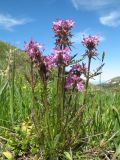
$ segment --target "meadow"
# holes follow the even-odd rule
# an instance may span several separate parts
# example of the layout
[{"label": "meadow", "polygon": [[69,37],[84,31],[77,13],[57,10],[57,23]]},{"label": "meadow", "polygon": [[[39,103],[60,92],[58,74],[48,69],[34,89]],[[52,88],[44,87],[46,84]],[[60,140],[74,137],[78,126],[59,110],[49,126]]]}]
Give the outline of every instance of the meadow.
[{"label": "meadow", "polygon": [[[43,56],[42,46],[38,43],[32,40],[26,43],[25,44],[25,51],[22,51],[12,46],[2,43],[1,67],[0,84],[0,159],[3,160],[69,160],[113,160],[120,159],[120,112],[120,91],[108,88],[102,88],[102,86],[96,86],[89,83],[89,80],[94,77],[102,74],[101,71],[104,66],[104,52],[102,55],[101,64],[92,74],[91,70],[92,60],[98,56],[96,48],[99,42],[97,36],[92,36],[84,37],[82,42],[85,48],[85,53],[79,60],[74,60],[75,56],[70,56],[70,54],[72,44],[70,40],[72,35],[71,30],[74,24],[72,20],[59,20],[53,23],[53,30],[55,34],[55,47],[52,55],[47,56]],[[70,65],[71,67],[69,72],[64,69]],[[88,64],[84,64],[84,58],[88,59]],[[80,78],[84,75],[84,79]]]}]

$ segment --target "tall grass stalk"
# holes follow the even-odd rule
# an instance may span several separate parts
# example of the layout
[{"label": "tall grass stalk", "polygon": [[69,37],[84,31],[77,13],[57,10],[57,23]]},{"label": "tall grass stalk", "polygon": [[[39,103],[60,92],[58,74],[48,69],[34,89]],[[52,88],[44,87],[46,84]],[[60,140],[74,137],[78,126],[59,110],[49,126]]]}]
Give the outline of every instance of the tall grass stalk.
[{"label": "tall grass stalk", "polygon": [[12,125],[13,125],[14,121],[14,104],[15,106],[14,101],[14,92],[15,84],[14,86],[15,74],[15,51],[13,50],[12,49],[10,54],[12,54],[13,59],[12,60],[12,64],[10,61],[9,68],[9,72],[12,72],[8,74],[10,74],[10,113]]}]

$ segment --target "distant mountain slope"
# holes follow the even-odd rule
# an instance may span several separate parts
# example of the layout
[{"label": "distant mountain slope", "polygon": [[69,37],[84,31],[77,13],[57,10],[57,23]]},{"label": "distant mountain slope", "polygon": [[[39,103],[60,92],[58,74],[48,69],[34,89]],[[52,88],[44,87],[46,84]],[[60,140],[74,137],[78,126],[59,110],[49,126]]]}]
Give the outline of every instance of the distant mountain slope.
[{"label": "distant mountain slope", "polygon": [[14,47],[5,42],[1,41],[0,42],[0,66],[1,68],[4,64],[5,66],[6,57],[7,59],[8,52],[11,47]]},{"label": "distant mountain slope", "polygon": [[11,50],[15,49],[14,54],[15,52],[15,58],[16,66],[21,68],[21,67],[25,65],[27,56],[26,56],[25,52],[20,49],[19,49],[12,45],[8,43],[1,41],[0,42],[0,70],[5,68],[7,66],[7,62],[9,58],[10,54],[10,49],[13,49]]},{"label": "distant mountain slope", "polygon": [[[102,87],[107,88],[112,88],[119,89],[120,87],[120,76],[118,77],[116,77],[109,80],[101,84]],[[100,86],[99,84],[98,86]]]}]

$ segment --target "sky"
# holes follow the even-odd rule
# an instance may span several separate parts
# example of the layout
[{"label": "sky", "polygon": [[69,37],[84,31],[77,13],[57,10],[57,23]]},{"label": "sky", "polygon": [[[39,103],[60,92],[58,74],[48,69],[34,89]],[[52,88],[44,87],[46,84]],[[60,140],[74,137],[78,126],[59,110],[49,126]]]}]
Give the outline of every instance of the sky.
[{"label": "sky", "polygon": [[[81,42],[82,38],[82,34],[91,35],[99,34],[100,38],[100,45],[97,47],[99,55],[100,58],[104,50],[105,54],[105,65],[102,71],[103,71],[102,77],[102,81],[106,81],[112,78],[120,75],[120,15],[120,0],[4,0],[0,0],[0,40],[8,42],[24,50],[24,42],[29,40],[31,37],[35,40],[43,44],[45,48],[45,54],[50,54],[52,49],[55,45],[54,35],[52,29],[52,23],[58,19],[72,19],[75,21],[75,25],[72,31],[73,36],[72,40],[74,47],[72,47],[71,55],[78,54],[76,58],[80,58],[83,53],[85,52],[85,48],[82,46]],[[92,68],[100,66],[100,60],[93,60]],[[99,77],[94,81],[95,82],[99,81]]]}]

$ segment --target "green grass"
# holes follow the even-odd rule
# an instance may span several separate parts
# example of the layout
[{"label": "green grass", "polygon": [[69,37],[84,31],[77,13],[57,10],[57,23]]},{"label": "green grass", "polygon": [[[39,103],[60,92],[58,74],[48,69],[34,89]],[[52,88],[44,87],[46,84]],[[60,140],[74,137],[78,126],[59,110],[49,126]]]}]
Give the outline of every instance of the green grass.
[{"label": "green grass", "polygon": [[[120,110],[120,92],[106,91],[102,90],[100,91],[95,91],[89,92],[88,97],[86,109],[83,122],[82,124],[76,124],[76,127],[80,125],[82,128],[82,132],[80,136],[77,137],[80,138],[75,140],[77,141],[81,141],[78,143],[82,145],[79,146],[79,145],[74,148],[73,149],[73,153],[75,157],[77,157],[77,153],[81,157],[85,157],[95,159],[94,157],[98,157],[103,154],[104,155],[107,151],[112,153],[113,150],[114,152],[119,145],[120,138],[120,114],[119,116]],[[31,101],[30,97],[31,97],[29,89],[29,85],[22,76],[20,77],[15,77],[14,89],[14,93],[13,94],[13,89],[11,94],[11,87],[14,87],[9,85],[5,80],[4,85],[1,85],[2,92],[0,96],[0,131],[1,129],[0,135],[4,138],[6,138],[4,134],[4,130],[3,127],[10,129],[12,129],[12,124],[15,126],[21,123],[26,120],[30,113],[30,105]],[[50,85],[49,91],[51,95],[51,97],[50,97],[54,102],[54,90],[53,90]],[[39,85],[38,85],[35,92],[37,98],[39,97],[38,92],[41,89]],[[80,104],[82,98],[80,94],[79,102]],[[40,108],[38,108],[38,111],[41,112]],[[39,101],[36,106],[37,108],[39,103]],[[90,151],[91,149],[90,153],[86,153]],[[11,103],[11,99],[12,97],[12,101]],[[96,158],[96,160],[98,159],[100,158]],[[12,114],[12,119],[11,117]],[[92,152],[93,149],[93,154]]]},{"label": "green grass", "polygon": [[[30,85],[29,71],[27,62],[24,61],[23,66],[17,63],[17,59],[15,56],[15,63],[11,63],[11,69],[6,76],[0,78],[0,159],[5,160],[5,155],[4,157],[3,152],[8,151],[14,156],[28,156],[32,157],[39,156],[44,160],[48,159],[52,160],[56,160],[60,157],[67,160],[98,160],[107,158],[115,160],[117,156],[120,160],[119,154],[120,136],[120,92],[115,90],[108,90],[100,89],[96,87],[90,87],[87,97],[87,102],[83,117],[81,118],[81,112],[78,114],[82,104],[83,97],[83,93],[76,93],[72,94],[68,92],[65,100],[69,100],[70,94],[74,100],[77,98],[77,104],[75,105],[73,100],[70,107],[66,105],[65,112],[63,119],[63,127],[60,131],[57,125],[56,105],[55,107],[56,99],[56,91],[55,84],[56,86],[55,72],[52,73],[51,79],[48,84],[47,90],[49,104],[48,108],[47,115],[43,113],[45,113],[45,108],[43,107],[41,102],[43,94],[42,85],[37,78],[35,84],[35,107],[32,111],[31,104],[31,99],[32,95]],[[78,110],[74,114],[73,110]],[[22,58],[20,61],[22,62]]]}]

